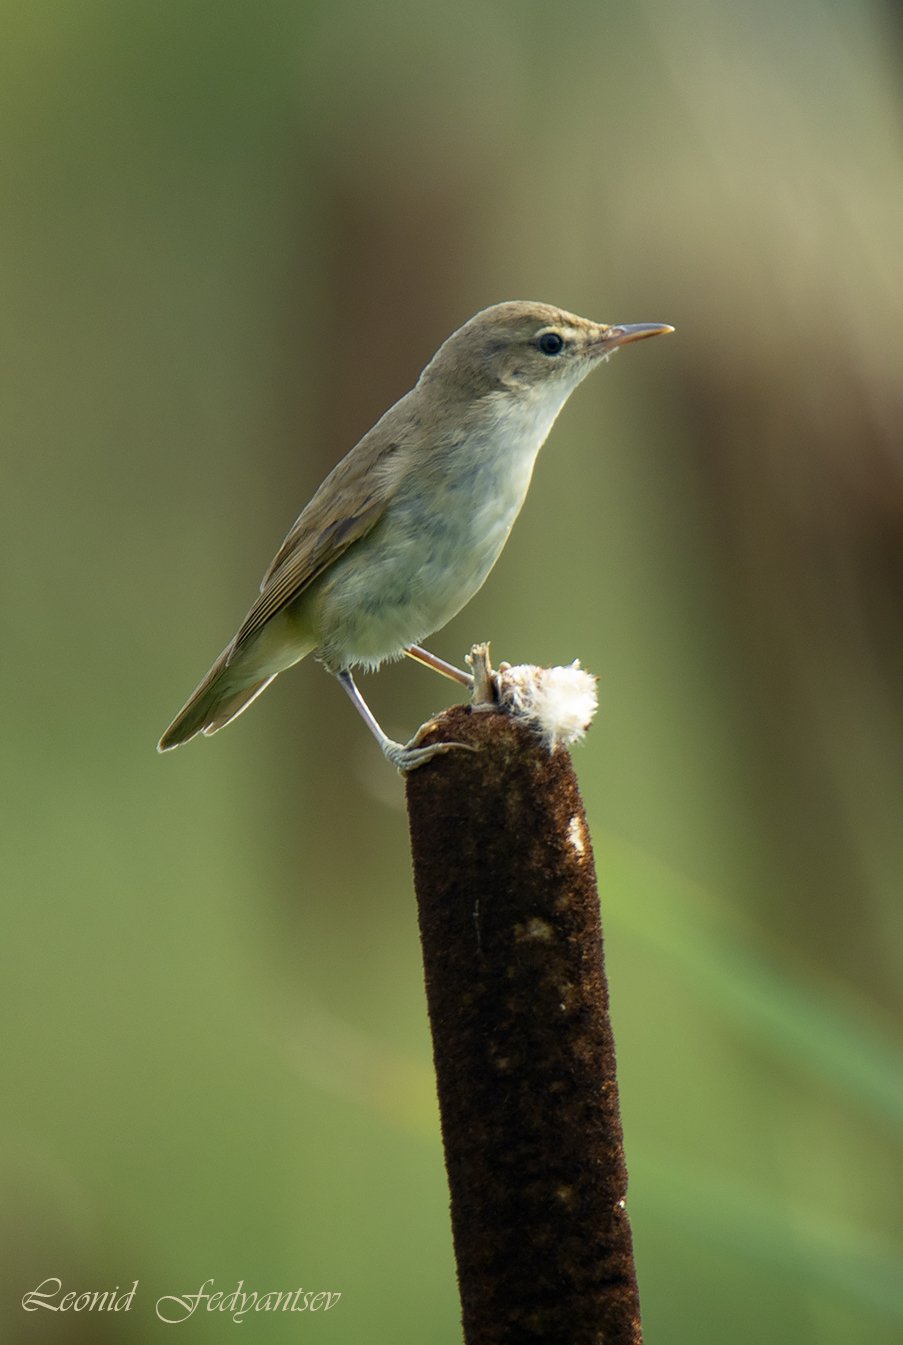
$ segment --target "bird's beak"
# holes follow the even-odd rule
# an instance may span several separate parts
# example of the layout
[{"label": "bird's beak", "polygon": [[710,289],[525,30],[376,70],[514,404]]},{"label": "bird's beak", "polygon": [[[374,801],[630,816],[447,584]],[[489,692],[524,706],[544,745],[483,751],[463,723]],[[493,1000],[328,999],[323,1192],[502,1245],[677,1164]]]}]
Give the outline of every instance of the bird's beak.
[{"label": "bird's beak", "polygon": [[676,330],[670,325],[654,323],[633,324],[609,326],[601,329],[602,334],[598,340],[591,343],[590,352],[595,355],[604,355],[622,345],[659,334],[668,334]]}]

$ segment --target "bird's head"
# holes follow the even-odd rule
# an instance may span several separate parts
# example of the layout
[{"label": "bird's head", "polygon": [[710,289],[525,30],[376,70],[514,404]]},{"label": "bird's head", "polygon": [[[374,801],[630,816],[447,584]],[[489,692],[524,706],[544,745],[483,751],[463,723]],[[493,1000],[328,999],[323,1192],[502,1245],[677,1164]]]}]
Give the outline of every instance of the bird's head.
[{"label": "bird's head", "polygon": [[501,391],[526,393],[557,390],[563,398],[601,361],[624,344],[675,330],[666,324],[651,323],[609,325],[593,322],[550,305],[529,301],[510,301],[487,308],[474,316],[446,340],[421,375],[421,382],[439,381],[470,396]]}]

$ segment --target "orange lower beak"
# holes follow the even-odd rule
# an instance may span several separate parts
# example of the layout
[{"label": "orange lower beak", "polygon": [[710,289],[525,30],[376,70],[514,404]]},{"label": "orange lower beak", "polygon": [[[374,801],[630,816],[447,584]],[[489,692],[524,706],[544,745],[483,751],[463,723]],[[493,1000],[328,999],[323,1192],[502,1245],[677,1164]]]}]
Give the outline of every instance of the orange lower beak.
[{"label": "orange lower beak", "polygon": [[672,333],[675,329],[670,325],[654,323],[638,323],[640,324],[613,325],[605,329],[605,334],[598,342],[594,342],[592,349],[598,353],[603,354],[622,345],[656,335]]}]

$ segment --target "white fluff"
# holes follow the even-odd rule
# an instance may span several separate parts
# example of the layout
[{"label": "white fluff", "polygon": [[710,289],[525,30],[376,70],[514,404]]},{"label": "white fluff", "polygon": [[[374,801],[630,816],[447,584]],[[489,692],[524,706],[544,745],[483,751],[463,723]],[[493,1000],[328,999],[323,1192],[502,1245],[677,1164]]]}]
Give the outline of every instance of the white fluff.
[{"label": "white fluff", "polygon": [[539,733],[550,752],[561,746],[568,746],[582,738],[589,727],[598,705],[597,679],[580,667],[576,659],[570,666],[543,668],[531,665],[519,665],[500,669],[498,673],[499,703],[514,717],[530,723]]}]

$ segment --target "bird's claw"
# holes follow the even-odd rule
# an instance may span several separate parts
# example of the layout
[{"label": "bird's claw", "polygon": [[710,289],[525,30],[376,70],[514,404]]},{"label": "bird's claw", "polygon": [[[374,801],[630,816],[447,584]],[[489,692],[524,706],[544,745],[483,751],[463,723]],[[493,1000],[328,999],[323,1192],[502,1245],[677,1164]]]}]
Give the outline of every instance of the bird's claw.
[{"label": "bird's claw", "polygon": [[389,741],[383,747],[384,755],[403,774],[419,768],[435,757],[456,750],[476,752],[480,749],[467,744],[453,741],[449,742],[441,742],[419,746],[420,740],[427,730],[433,727],[433,723],[427,723],[420,728],[407,745]]}]

